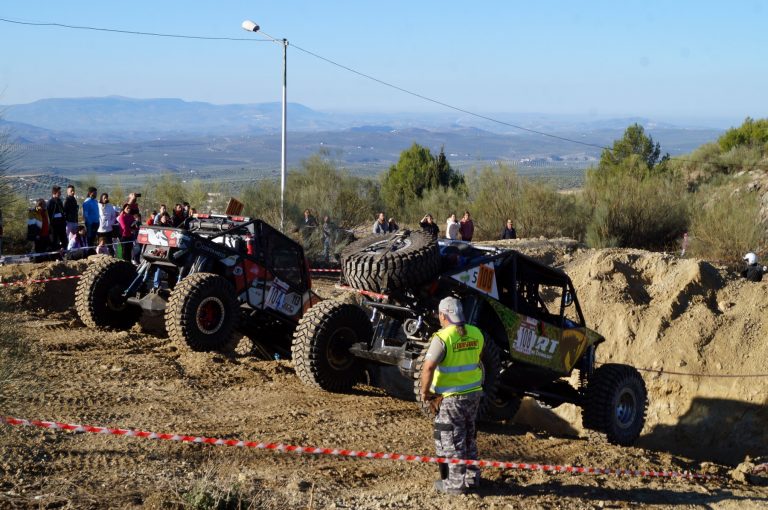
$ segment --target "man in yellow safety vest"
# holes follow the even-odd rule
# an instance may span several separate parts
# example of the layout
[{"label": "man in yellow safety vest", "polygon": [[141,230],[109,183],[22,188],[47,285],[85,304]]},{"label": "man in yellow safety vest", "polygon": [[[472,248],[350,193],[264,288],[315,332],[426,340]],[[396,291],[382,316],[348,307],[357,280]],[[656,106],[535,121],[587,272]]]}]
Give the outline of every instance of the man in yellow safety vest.
[{"label": "man in yellow safety vest", "polygon": [[[434,426],[434,437],[438,456],[474,460],[478,458],[475,422],[482,394],[483,372],[481,358],[484,342],[483,335],[477,327],[465,324],[461,303],[456,297],[447,297],[440,302],[438,310],[441,329],[433,336],[422,367],[420,396],[423,401],[428,401],[436,411]],[[463,494],[469,489],[477,489],[480,481],[480,472],[478,467],[453,464],[439,464],[441,479],[434,483],[437,491],[449,494]]]}]

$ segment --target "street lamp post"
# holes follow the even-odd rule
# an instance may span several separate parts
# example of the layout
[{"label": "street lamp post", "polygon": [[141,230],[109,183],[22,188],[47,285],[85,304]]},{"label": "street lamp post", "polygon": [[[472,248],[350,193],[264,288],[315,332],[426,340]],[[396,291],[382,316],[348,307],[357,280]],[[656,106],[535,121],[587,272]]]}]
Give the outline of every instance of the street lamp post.
[{"label": "street lamp post", "polygon": [[288,40],[284,38],[279,40],[260,30],[259,25],[249,20],[245,20],[242,24],[243,29],[250,32],[259,32],[274,42],[282,45],[283,49],[283,76],[282,99],[281,159],[281,173],[280,212],[281,217],[280,230],[284,233],[284,196],[285,190],[286,168],[287,130],[286,132],[287,120],[287,56]]}]

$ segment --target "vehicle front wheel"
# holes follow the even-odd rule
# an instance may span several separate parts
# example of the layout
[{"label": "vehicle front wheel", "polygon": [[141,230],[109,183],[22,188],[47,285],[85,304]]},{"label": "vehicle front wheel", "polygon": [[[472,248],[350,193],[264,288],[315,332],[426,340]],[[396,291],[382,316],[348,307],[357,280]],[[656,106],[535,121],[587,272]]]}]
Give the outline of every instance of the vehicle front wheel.
[{"label": "vehicle front wheel", "polygon": [[315,305],[304,314],[297,327],[293,338],[291,350],[296,374],[303,383],[326,391],[343,392],[350,390],[355,383],[362,381],[363,365],[349,350],[352,345],[359,342],[369,342],[373,334],[369,317],[363,309],[355,305],[327,299]]},{"label": "vehicle front wheel", "polygon": [[195,273],[185,278],[175,286],[166,308],[165,321],[168,334],[171,339],[180,343],[185,343],[195,351],[205,351],[220,350],[226,347],[231,340],[239,318],[239,304],[235,296],[234,288],[225,278],[211,273]]},{"label": "vehicle front wheel", "polygon": [[583,428],[605,434],[609,443],[630,447],[637,439],[644,426],[647,403],[647,393],[644,381],[638,371],[631,366],[620,364],[606,364],[597,368],[589,379],[587,385],[585,403],[582,413]]},{"label": "vehicle front wheel", "polygon": [[78,316],[86,326],[103,329],[122,330],[128,329],[136,323],[141,315],[141,309],[127,304],[126,300],[123,294],[136,277],[136,270],[132,264],[123,260],[103,257],[92,263],[83,274],[77,286],[75,296],[75,305]]}]

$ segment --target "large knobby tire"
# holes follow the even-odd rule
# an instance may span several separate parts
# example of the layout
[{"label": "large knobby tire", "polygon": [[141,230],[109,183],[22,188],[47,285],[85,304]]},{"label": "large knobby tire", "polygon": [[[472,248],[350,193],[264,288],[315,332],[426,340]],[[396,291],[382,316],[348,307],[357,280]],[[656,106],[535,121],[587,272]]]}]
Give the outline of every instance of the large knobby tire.
[{"label": "large knobby tire", "polygon": [[194,351],[204,351],[223,350],[229,345],[239,318],[239,306],[233,286],[223,277],[209,273],[195,273],[185,278],[175,286],[166,307],[165,322],[169,337],[180,344],[185,343]]},{"label": "large knobby tire", "polygon": [[357,289],[378,292],[417,286],[430,281],[440,270],[440,259],[438,246],[434,237],[425,232],[407,230],[394,233],[373,236],[356,241],[345,248],[341,255],[341,260],[344,277],[349,285]]},{"label": "large knobby tire", "polygon": [[126,290],[136,277],[136,269],[132,264],[123,260],[105,257],[91,264],[83,274],[78,283],[75,295],[75,305],[78,316],[86,326],[95,328],[113,330],[126,330],[135,324],[141,316],[141,308],[127,304],[121,294]]},{"label": "large knobby tire", "polygon": [[304,314],[295,332],[291,349],[295,370],[300,380],[309,386],[333,392],[347,392],[363,378],[363,363],[348,351],[352,345],[359,342],[369,343],[373,334],[370,319],[365,311],[357,305],[327,299],[315,305]]},{"label": "large knobby tire", "polygon": [[638,371],[631,366],[619,364],[606,364],[597,368],[588,381],[584,408],[582,412],[582,421],[584,428],[604,435],[609,443],[630,447],[637,439],[644,426],[647,403],[647,393],[644,381]]},{"label": "large knobby tire", "polygon": [[[484,374],[483,389],[483,395],[478,412],[478,421],[494,421],[500,419],[497,415],[500,409],[506,409],[510,404],[498,401],[498,388],[501,366],[499,349],[489,337],[485,335],[486,339],[481,359]],[[421,400],[421,377],[424,358],[428,349],[426,347],[414,363],[414,396],[421,412],[430,419],[434,419],[435,414],[427,401]],[[519,400],[513,414],[517,412],[519,405]]]}]

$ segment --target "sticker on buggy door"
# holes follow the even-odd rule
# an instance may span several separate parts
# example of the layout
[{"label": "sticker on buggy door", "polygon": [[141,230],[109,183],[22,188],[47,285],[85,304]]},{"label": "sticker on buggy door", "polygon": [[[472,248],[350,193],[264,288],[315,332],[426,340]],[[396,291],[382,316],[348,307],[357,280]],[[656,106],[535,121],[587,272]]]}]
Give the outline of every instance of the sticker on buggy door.
[{"label": "sticker on buggy door", "polygon": [[499,299],[495,275],[495,269],[492,265],[480,264],[480,265],[452,276],[452,278],[468,286],[492,297]]}]

